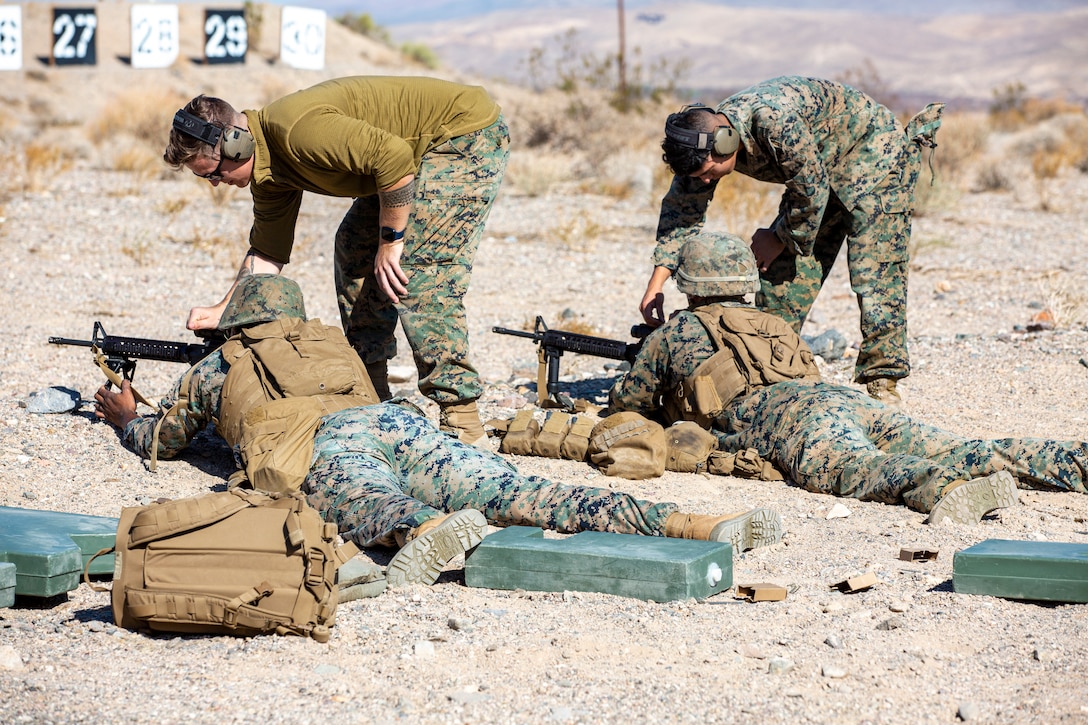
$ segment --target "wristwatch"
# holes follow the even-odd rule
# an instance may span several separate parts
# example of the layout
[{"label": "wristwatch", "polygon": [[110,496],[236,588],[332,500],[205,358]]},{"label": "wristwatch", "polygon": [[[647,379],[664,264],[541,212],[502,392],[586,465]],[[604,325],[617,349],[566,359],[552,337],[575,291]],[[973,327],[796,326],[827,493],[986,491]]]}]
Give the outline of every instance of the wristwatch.
[{"label": "wristwatch", "polygon": [[383,242],[396,242],[403,239],[405,232],[404,230],[396,231],[389,227],[381,227],[380,232],[380,237]]}]

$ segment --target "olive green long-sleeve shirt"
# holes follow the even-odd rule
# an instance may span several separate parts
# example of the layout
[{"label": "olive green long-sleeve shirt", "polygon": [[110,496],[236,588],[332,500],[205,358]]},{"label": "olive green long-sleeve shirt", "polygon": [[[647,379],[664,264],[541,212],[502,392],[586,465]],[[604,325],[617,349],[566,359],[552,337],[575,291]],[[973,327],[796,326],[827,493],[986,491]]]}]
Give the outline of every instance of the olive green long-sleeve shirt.
[{"label": "olive green long-sleeve shirt", "polygon": [[447,140],[488,127],[498,119],[501,110],[483,88],[422,77],[357,76],[330,80],[286,96],[258,110],[244,110],[255,141],[253,176],[250,184],[254,218],[250,236],[251,247],[281,264],[290,261],[296,220],[304,191],[338,197],[359,197],[373,194],[416,172],[423,154]]}]

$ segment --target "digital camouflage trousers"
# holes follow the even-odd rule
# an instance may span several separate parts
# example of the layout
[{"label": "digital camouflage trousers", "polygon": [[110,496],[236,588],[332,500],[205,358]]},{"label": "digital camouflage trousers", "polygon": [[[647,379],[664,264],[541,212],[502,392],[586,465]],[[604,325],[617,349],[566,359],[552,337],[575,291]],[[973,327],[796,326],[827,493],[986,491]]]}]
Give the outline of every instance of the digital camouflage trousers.
[{"label": "digital camouflage trousers", "polygon": [[829,198],[811,256],[801,258],[784,251],[761,275],[761,288],[756,299],[757,306],[786,320],[799,333],[842,247],[846,243],[850,283],[859,305],[861,341],[855,368],[855,382],[866,382],[878,378],[902,379],[910,374],[907,340],[907,284],[914,192],[920,167],[920,150],[912,143],[911,150],[903,150],[900,164],[872,191],[858,198],[856,208],[848,211],[833,193]]},{"label": "digital camouflage trousers", "polygon": [[887,503],[903,503],[917,511],[929,513],[949,483],[1009,471],[1023,488],[1037,488],[1087,493],[1085,484],[1088,473],[1088,442],[1009,438],[992,440],[966,439],[920,422],[851,388],[821,382],[787,381],[759,390],[736,404],[722,422],[725,432],[717,431],[721,448],[733,452],[751,447],[777,465],[787,478],[810,491]]},{"label": "digital camouflage trousers", "polygon": [[336,289],[342,324],[349,340],[367,364],[390,359],[396,355],[395,327],[399,317],[417,367],[420,393],[442,404],[478,399],[482,391],[476,370],[470,362],[466,315],[463,302],[486,221],[501,184],[509,152],[509,132],[501,115],[498,121],[484,129],[451,139],[424,154],[417,175],[411,218],[406,229],[400,266],[408,278],[407,295],[394,305],[378,286],[373,265],[379,244],[379,202],[377,196],[356,198],[336,232],[334,256]]},{"label": "digital camouflage trousers", "polygon": [[667,517],[678,509],[671,503],[650,503],[608,489],[560,484],[540,477],[522,475],[499,455],[465,444],[433,427],[427,420],[395,404],[386,404],[348,409],[325,417],[316,437],[314,460],[303,486],[309,501],[328,521],[336,523],[340,533],[364,547],[393,544],[396,530],[406,531],[444,513],[469,508],[480,510],[491,524],[533,526],[569,533],[587,530],[663,536]]}]

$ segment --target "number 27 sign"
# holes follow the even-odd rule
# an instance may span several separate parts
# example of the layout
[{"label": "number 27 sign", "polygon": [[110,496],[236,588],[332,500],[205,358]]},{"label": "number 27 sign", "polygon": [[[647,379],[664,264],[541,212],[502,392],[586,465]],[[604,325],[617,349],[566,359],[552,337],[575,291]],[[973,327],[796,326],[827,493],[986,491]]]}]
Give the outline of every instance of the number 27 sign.
[{"label": "number 27 sign", "polygon": [[52,29],[53,35],[52,58],[55,65],[94,65],[96,61],[96,40],[97,18],[95,8],[59,7],[53,9],[53,22]]}]

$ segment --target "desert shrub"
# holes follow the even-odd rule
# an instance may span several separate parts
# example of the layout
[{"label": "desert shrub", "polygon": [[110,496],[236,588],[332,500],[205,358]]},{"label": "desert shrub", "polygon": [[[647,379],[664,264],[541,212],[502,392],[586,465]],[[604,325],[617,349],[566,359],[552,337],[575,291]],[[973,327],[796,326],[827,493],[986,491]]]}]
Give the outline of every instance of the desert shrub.
[{"label": "desert shrub", "polygon": [[860,65],[845,69],[833,79],[856,88],[890,109],[895,110],[899,105],[899,99],[890,86],[879,74],[875,65],[871,59],[865,58]]},{"label": "desert shrub", "polygon": [[157,204],[157,210],[161,213],[167,216],[175,216],[188,206],[190,200],[180,197],[169,197]]},{"label": "desert shrub", "polygon": [[572,164],[569,155],[543,150],[528,150],[511,153],[503,183],[508,184],[518,191],[532,197],[543,196],[559,184],[571,179]]},{"label": "desert shrub", "polygon": [[[572,28],[554,38],[551,46],[532,48],[527,55],[526,71],[531,87],[538,91],[551,87],[573,95],[589,90],[603,92],[607,104],[622,112],[644,110],[647,103],[653,104],[675,95],[679,80],[690,69],[691,61],[685,58],[675,61],[665,57],[649,60],[643,59],[641,48],[634,47],[629,54],[609,53],[601,55],[582,49],[578,30]],[[552,46],[559,49],[553,53]]]},{"label": "desert shrub", "polygon": [[132,172],[141,180],[154,178],[162,170],[164,165],[161,155],[144,147],[127,146],[111,154],[114,170]]},{"label": "desert shrub", "polygon": [[22,153],[25,175],[23,190],[28,191],[41,191],[47,189],[51,180],[71,167],[71,160],[61,148],[51,145],[32,143],[25,146]]},{"label": "desert shrub", "polygon": [[249,50],[256,50],[259,46],[264,17],[264,9],[262,4],[257,3],[246,0],[243,7],[244,16],[246,24],[247,36],[247,44]]},{"label": "desert shrub", "polygon": [[388,31],[376,23],[368,13],[357,14],[349,12],[336,17],[334,21],[357,33],[389,46],[393,45]]},{"label": "desert shrub", "polygon": [[560,220],[558,224],[548,230],[548,234],[570,251],[591,252],[595,250],[597,242],[607,230],[592,219],[585,216],[578,216],[573,218]]},{"label": "desert shrub", "polygon": [[422,65],[431,70],[437,69],[440,65],[438,57],[434,51],[424,44],[416,43],[403,43],[400,48],[400,52],[406,57],[413,61]]},{"label": "desert shrub", "polygon": [[1014,183],[1007,170],[1007,164],[1004,160],[988,159],[980,164],[975,177],[975,183],[971,190],[976,192],[1009,191],[1013,190]]},{"label": "desert shrub", "polygon": [[1088,300],[1081,290],[1083,285],[1078,283],[1062,272],[1052,272],[1047,274],[1040,280],[1039,291],[1044,301],[1044,308],[1055,328],[1067,328],[1083,322],[1085,318],[1084,314]]},{"label": "desert shrub", "polygon": [[117,156],[113,152],[114,141],[121,133],[134,138],[146,148],[160,156],[168,138],[171,121],[176,110],[188,100],[173,92],[161,89],[140,88],[125,91],[111,98],[96,117],[86,124],[85,128],[88,138],[97,146],[106,148],[116,169]]},{"label": "desert shrub", "polygon": [[1043,98],[1029,96],[1026,86],[1021,82],[1015,81],[993,91],[994,99],[990,106],[989,112],[994,128],[1004,131],[1014,131],[1066,113],[1083,113],[1084,109],[1081,105],[1061,97]]},{"label": "desert shrub", "polygon": [[[953,180],[962,180],[973,166],[979,163],[986,152],[990,136],[990,121],[981,113],[960,112],[945,114],[936,136],[937,149],[923,153],[933,153],[934,167],[939,177],[947,174]],[[923,167],[919,187],[928,173],[928,169]]]},{"label": "desert shrub", "polygon": [[638,112],[621,113],[611,106],[609,93],[598,89],[583,89],[573,94],[552,89],[536,93],[515,94],[501,100],[505,117],[510,126],[512,139],[519,147],[539,149],[568,154],[577,159],[580,152],[589,157],[590,163],[598,163],[618,149],[645,149],[655,161],[661,158],[657,147],[663,135],[664,118],[680,104],[672,99],[646,100]]}]

